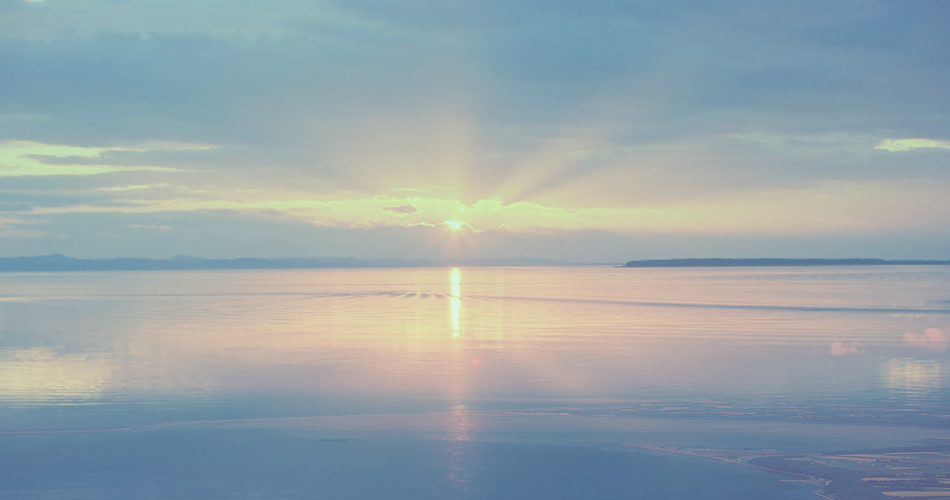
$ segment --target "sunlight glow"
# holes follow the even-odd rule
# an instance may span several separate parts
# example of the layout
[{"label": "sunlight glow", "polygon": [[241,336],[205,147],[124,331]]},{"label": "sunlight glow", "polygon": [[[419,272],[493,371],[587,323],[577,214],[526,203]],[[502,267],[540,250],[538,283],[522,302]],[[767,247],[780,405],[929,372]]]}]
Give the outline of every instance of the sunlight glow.
[{"label": "sunlight glow", "polygon": [[453,230],[457,230],[461,228],[463,224],[460,222],[452,220],[447,220],[443,223],[448,227]]}]

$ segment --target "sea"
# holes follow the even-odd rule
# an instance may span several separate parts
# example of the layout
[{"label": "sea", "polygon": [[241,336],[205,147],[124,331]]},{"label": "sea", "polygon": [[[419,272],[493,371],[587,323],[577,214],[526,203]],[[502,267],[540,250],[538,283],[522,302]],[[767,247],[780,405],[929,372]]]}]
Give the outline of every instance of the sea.
[{"label": "sea", "polygon": [[865,266],[715,268],[624,268],[603,266],[352,269],[58,272],[0,273],[0,498],[21,499],[796,499],[814,498],[815,487],[771,471],[692,455],[689,450],[778,450],[788,453],[918,446],[950,438],[950,266]]}]

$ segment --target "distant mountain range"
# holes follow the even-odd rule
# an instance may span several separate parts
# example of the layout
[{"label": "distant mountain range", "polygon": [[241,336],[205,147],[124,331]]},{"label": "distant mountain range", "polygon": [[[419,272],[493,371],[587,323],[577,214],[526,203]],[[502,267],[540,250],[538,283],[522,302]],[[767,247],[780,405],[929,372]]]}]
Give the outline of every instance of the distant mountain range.
[{"label": "distant mountain range", "polygon": [[505,259],[470,259],[448,260],[408,259],[382,259],[366,260],[351,258],[284,258],[272,259],[250,258],[226,259],[208,259],[181,255],[168,259],[128,258],[100,259],[76,259],[57,254],[44,256],[0,258],[0,272],[100,271],[182,270],[223,269],[300,269],[323,268],[395,268],[418,267],[471,266],[544,266],[567,265],[567,262],[542,259],[521,258]]},{"label": "distant mountain range", "polygon": [[740,259],[718,258],[691,258],[689,259],[666,259],[636,260],[627,262],[624,267],[644,268],[671,267],[793,267],[816,266],[869,266],[892,265],[950,265],[950,260],[895,260],[854,258],[848,259],[820,259],[816,258],[802,259],[768,258],[752,258]]}]

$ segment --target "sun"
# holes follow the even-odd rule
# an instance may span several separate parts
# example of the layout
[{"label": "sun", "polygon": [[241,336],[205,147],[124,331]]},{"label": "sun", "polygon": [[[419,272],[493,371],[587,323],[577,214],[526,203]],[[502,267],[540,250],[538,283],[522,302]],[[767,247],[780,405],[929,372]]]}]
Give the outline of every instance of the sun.
[{"label": "sun", "polygon": [[461,228],[463,224],[461,222],[450,220],[448,220],[444,222],[444,224],[454,231],[455,230],[457,230]]}]

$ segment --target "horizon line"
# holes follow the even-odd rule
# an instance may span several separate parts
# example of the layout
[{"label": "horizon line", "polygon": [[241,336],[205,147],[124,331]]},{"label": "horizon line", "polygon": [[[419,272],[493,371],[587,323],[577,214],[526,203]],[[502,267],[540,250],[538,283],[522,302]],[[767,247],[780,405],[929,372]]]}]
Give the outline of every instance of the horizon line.
[{"label": "horizon line", "polygon": [[6,257],[0,257],[0,272],[110,271],[215,270],[354,268],[416,268],[466,266],[475,267],[519,267],[608,266],[627,268],[715,267],[803,267],[909,265],[950,265],[950,260],[918,259],[841,258],[681,258],[633,260],[625,262],[596,262],[587,263],[531,257],[430,259],[426,258],[387,258],[365,259],[353,257],[291,257],[263,258],[259,257],[209,258],[179,255],[169,258],[129,257],[99,258],[74,258],[55,253],[50,255]]}]

